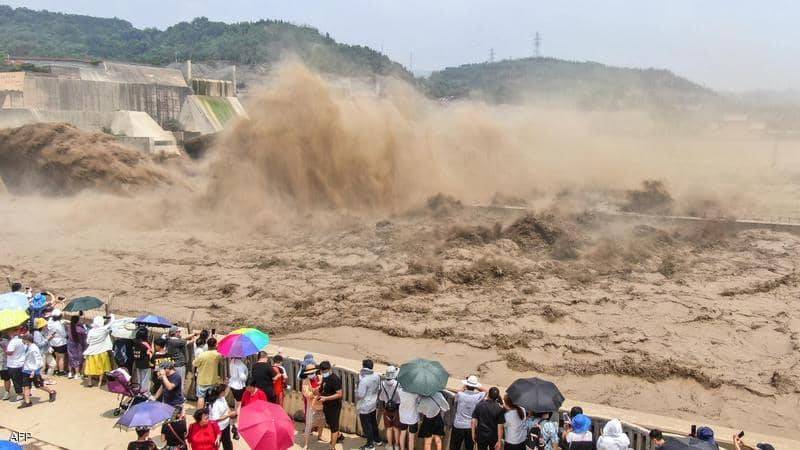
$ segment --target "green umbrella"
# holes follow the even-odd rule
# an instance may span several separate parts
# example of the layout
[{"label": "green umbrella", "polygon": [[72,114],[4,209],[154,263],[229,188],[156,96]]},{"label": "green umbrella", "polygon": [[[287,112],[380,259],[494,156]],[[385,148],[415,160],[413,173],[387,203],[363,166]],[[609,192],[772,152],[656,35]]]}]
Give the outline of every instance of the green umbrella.
[{"label": "green umbrella", "polygon": [[87,296],[76,298],[70,301],[63,310],[65,312],[76,312],[94,309],[102,307],[105,304],[101,300],[95,297]]},{"label": "green umbrella", "polygon": [[402,365],[397,376],[398,381],[405,391],[425,396],[430,396],[440,391],[445,389],[449,376],[448,372],[444,368],[439,362],[425,359],[415,359]]}]

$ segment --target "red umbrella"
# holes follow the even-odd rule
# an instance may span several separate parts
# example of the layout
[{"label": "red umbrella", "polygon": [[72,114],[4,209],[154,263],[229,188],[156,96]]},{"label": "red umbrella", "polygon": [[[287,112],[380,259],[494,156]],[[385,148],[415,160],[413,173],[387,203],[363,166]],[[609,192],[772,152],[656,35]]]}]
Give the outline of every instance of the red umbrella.
[{"label": "red umbrella", "polygon": [[242,407],[238,423],[239,433],[253,450],[286,450],[292,446],[295,432],[294,423],[280,405],[259,400],[255,400]]}]

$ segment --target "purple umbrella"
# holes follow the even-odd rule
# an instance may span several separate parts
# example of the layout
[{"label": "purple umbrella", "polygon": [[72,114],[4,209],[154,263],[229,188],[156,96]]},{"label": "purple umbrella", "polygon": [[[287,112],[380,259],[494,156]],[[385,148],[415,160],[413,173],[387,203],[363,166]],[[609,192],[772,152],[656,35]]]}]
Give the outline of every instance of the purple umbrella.
[{"label": "purple umbrella", "polygon": [[151,314],[147,314],[139,317],[134,320],[134,323],[149,326],[156,327],[169,328],[173,326],[172,322],[167,319],[163,317]]},{"label": "purple umbrella", "polygon": [[151,428],[170,419],[175,411],[175,407],[164,403],[152,401],[145,401],[129,408],[120,418],[115,425],[129,429],[142,427],[147,428]]}]

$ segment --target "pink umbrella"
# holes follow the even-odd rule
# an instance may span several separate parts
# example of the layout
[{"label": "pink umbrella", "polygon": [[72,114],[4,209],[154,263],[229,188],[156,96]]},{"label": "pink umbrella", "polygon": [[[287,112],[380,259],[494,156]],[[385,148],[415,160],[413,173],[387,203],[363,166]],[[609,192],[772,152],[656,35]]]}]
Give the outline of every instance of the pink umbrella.
[{"label": "pink umbrella", "polygon": [[285,450],[293,445],[295,430],[293,421],[280,405],[256,400],[241,409],[238,425],[240,434],[253,450]]}]

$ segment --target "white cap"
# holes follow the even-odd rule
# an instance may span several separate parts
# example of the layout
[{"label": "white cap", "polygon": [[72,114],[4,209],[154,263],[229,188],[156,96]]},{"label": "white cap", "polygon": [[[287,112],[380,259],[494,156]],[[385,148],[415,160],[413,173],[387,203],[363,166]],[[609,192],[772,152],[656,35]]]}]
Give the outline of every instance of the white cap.
[{"label": "white cap", "polygon": [[54,308],[51,312],[51,316],[60,316],[62,315],[62,311],[60,309],[56,308]]},{"label": "white cap", "polygon": [[385,374],[385,378],[391,380],[391,379],[395,379],[398,373],[398,368],[390,365],[386,369]]},{"label": "white cap", "polygon": [[462,384],[469,387],[475,388],[479,388],[482,386],[478,379],[479,378],[475,375],[470,375],[464,380],[462,380]]}]

